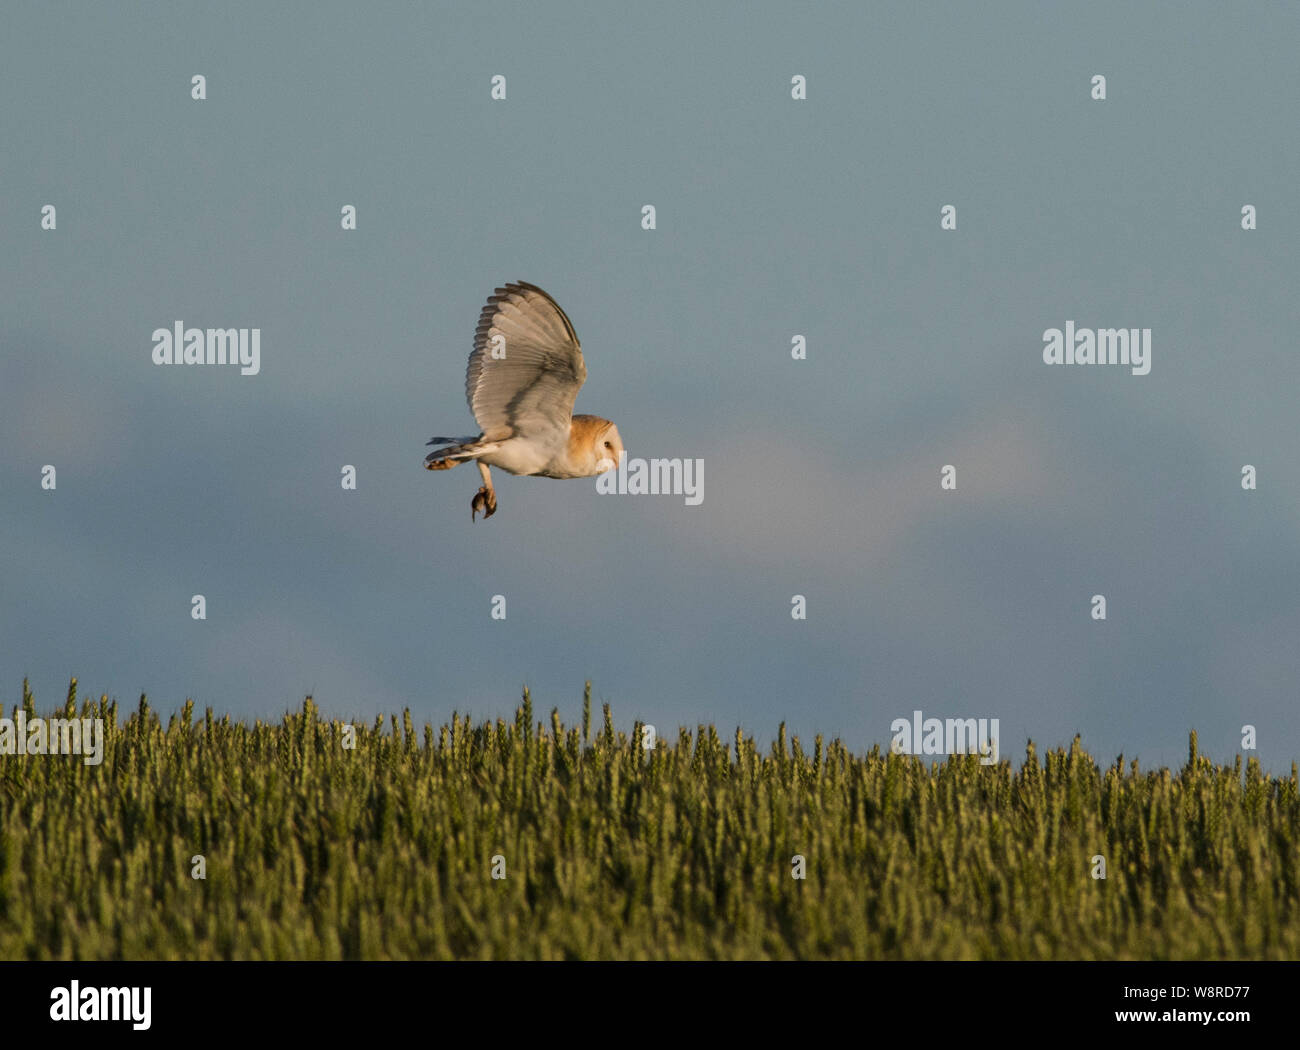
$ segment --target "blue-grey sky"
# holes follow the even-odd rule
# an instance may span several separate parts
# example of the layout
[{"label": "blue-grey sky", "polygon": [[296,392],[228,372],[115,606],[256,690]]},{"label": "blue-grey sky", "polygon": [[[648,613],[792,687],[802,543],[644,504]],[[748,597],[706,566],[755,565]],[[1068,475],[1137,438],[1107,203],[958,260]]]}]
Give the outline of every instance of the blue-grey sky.
[{"label": "blue-grey sky", "polygon": [[[275,719],[310,691],[329,716],[368,718],[409,705],[418,719],[509,717],[527,683],[537,709],[577,719],[585,678],[625,727],[641,717],[672,738],[679,724],[843,737],[856,751],[886,743],[895,717],[999,717],[1003,755],[1082,738],[1098,758],[1181,763],[1192,727],[1213,757],[1230,760],[1253,723],[1264,765],[1283,772],[1300,752],[1300,507],[1295,198],[1300,21],[1295,5],[1133,4],[365,4],[25,5],[7,10],[0,42],[0,536],[0,700],[11,706],[25,674],[47,708],[76,674],[84,691]],[[702,457],[705,498],[597,495],[595,482],[497,477],[497,516],[470,524],[477,472],[420,469],[429,436],[477,432],[463,398],[464,369],[482,302],[498,283],[537,283],[563,304],[582,340],[589,376],[576,408],[615,420],[633,457]],[[261,329],[261,371],[153,365],[151,332],[176,323]],[[1066,325],[1152,329],[1152,370],[1043,364],[1043,330]],[[340,488],[341,465],[357,466],[358,491]],[[942,465],[957,467],[957,491],[940,491]],[[792,335],[807,336],[808,360],[791,360]],[[357,206],[357,231],[339,228],[344,204]],[[492,75],[507,76],[507,100],[490,99]],[[507,596],[507,620],[490,619],[492,595]],[[190,618],[191,595],[206,596],[207,621]],[[807,596],[807,621],[791,619],[793,594]],[[1107,76],[1105,102],[1090,98],[1092,75]],[[207,77],[207,100],[191,99],[192,75]],[[1241,229],[1243,205],[1257,207],[1258,230]],[[1096,593],[1108,599],[1105,623],[1089,616]],[[43,205],[57,207],[57,230],[41,230]],[[958,229],[940,230],[940,208],[952,204]],[[1246,463],[1258,468],[1258,490],[1240,487]],[[807,77],[807,100],[791,99],[793,75]],[[656,206],[657,229],[641,229],[642,205]],[[41,489],[43,465],[57,467],[57,489]]]}]

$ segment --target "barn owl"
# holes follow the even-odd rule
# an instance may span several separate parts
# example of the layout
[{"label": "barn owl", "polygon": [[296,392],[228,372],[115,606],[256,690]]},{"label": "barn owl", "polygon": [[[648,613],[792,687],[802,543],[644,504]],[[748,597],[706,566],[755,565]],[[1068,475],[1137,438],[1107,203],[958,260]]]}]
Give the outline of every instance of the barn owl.
[{"label": "barn owl", "polygon": [[471,460],[476,461],[483,483],[471,502],[471,519],[482,510],[486,519],[498,509],[489,468],[495,466],[511,474],[565,479],[596,476],[616,466],[624,449],[617,427],[605,418],[572,414],[575,398],[587,375],[576,331],[560,306],[541,288],[519,281],[494,290],[481,312],[466,376],[466,393],[470,408],[483,433],[475,437],[434,437],[427,444],[446,446],[429,453],[424,462],[428,470],[443,470]]}]

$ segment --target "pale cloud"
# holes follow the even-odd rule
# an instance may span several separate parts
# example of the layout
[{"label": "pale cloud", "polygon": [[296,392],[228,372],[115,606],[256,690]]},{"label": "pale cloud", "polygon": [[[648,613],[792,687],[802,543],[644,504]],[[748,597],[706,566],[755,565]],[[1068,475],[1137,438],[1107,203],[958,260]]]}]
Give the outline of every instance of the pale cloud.
[{"label": "pale cloud", "polygon": [[[948,509],[957,514],[975,507],[987,509],[1012,500],[1030,498],[1050,480],[1033,427],[1027,423],[1000,421],[887,456],[866,456],[850,469],[836,469],[827,458],[814,456],[772,434],[725,441],[709,459],[715,479],[709,501],[710,535],[725,534],[728,539],[723,556],[750,562],[832,568],[841,567],[849,549],[865,568],[885,563],[904,546],[911,529]],[[940,469],[946,464],[957,466],[957,491],[940,491]],[[755,504],[754,492],[770,492],[770,503],[761,507]]]}]

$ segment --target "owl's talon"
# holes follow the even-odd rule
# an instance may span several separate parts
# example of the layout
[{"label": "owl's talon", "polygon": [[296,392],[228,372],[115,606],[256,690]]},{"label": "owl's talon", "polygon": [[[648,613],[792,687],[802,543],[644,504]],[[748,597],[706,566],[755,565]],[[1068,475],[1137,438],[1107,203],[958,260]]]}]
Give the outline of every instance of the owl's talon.
[{"label": "owl's talon", "polygon": [[478,491],[471,501],[472,521],[476,520],[478,512],[483,511],[485,520],[493,515],[497,508],[497,502],[494,490],[483,485]]}]

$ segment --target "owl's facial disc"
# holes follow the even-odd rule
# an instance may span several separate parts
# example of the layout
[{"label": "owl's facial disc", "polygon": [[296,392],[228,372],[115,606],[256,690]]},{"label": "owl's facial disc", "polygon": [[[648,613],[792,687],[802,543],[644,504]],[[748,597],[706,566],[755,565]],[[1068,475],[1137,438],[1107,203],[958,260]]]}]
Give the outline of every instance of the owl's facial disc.
[{"label": "owl's facial disc", "polygon": [[600,435],[596,440],[595,452],[598,470],[602,473],[617,466],[620,454],[624,452],[622,442],[616,426],[610,424]]}]

